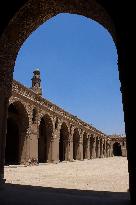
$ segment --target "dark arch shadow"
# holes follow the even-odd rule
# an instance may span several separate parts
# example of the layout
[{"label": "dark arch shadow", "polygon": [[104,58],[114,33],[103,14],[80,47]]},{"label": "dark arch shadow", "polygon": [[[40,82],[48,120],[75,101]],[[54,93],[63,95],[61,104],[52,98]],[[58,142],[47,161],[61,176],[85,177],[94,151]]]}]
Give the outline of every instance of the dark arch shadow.
[{"label": "dark arch shadow", "polygon": [[5,153],[5,164],[8,165],[15,164],[19,164],[25,161],[26,156],[25,151],[25,142],[27,133],[28,125],[29,127],[28,115],[26,110],[23,104],[19,101],[14,101],[16,102],[11,103],[8,108],[7,128],[6,140]]},{"label": "dark arch shadow", "polygon": [[44,115],[41,119],[39,127],[39,131],[38,146],[38,159],[39,163],[41,163],[50,162],[51,160],[51,141],[53,130],[53,126],[52,121],[49,115],[47,114],[45,115]]},{"label": "dark arch shadow", "polygon": [[5,157],[5,165],[14,164],[18,164],[19,162],[19,128],[17,122],[12,118],[8,118],[7,121],[7,131],[6,140]]},{"label": "dark arch shadow", "polygon": [[45,187],[36,186],[12,184],[6,184],[4,189],[1,193],[0,197],[0,201],[2,205],[33,205],[84,205],[115,205],[129,205],[130,201],[129,200],[129,193],[127,192],[113,192],[105,191],[83,190],[70,189],[58,188],[53,188],[49,187],[45,188]]},{"label": "dark arch shadow", "polygon": [[65,122],[63,122],[61,126],[60,132],[59,147],[59,158],[60,162],[63,161],[67,161],[68,159],[68,141],[69,135],[68,128]]},{"label": "dark arch shadow", "polygon": [[79,146],[80,135],[78,130],[79,129],[75,128],[73,136],[73,159],[76,160],[80,160]]},{"label": "dark arch shadow", "polygon": [[114,156],[122,156],[122,153],[121,146],[119,142],[115,142],[113,145],[113,152]]}]

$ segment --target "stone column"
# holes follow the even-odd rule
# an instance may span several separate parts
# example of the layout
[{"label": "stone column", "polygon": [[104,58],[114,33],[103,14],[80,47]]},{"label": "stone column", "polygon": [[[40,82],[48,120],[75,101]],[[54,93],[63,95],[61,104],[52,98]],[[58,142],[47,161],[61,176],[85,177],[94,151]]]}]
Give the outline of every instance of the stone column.
[{"label": "stone column", "polygon": [[26,147],[28,147],[27,152],[28,154],[26,155],[29,155],[29,159],[32,160],[34,159],[36,163],[36,160],[38,163],[38,142],[39,132],[38,132],[39,130],[37,124],[32,124],[31,127],[30,133],[28,137],[26,138],[28,139],[27,142],[28,146]]},{"label": "stone column", "polygon": [[103,139],[103,159],[105,156],[105,139]]},{"label": "stone column", "polygon": [[94,136],[93,140],[92,144],[93,142],[92,147],[92,159],[96,158],[96,138]]},{"label": "stone column", "polygon": [[113,157],[113,142],[111,142],[110,145],[110,157]]},{"label": "stone column", "polygon": [[98,148],[97,153],[97,157],[100,158],[100,139],[98,139]]},{"label": "stone column", "polygon": [[2,96],[2,90],[0,90],[0,99],[1,97],[0,102],[0,186],[2,182],[3,184],[5,180],[4,179],[4,171],[5,155],[5,147],[6,133],[7,117],[8,102],[8,98],[6,96]]},{"label": "stone column", "polygon": [[20,141],[20,145],[21,147],[19,151],[19,163],[22,164],[27,164],[28,160],[29,162],[30,156],[30,134],[26,133],[22,132],[24,133],[21,133]]},{"label": "stone column", "polygon": [[108,155],[108,148],[107,139],[105,142],[105,156],[107,159]]},{"label": "stone column", "polygon": [[100,141],[98,137],[96,137],[96,158],[99,158],[100,156]]},{"label": "stone column", "polygon": [[107,157],[109,157],[109,140],[107,143]]},{"label": "stone column", "polygon": [[[13,74],[13,70],[8,68],[4,70],[1,66],[0,69],[0,185],[1,187],[4,183],[5,182],[4,177],[4,173],[5,155],[5,144],[6,138],[7,120],[7,114],[8,108],[9,98],[11,95],[12,84]],[[0,65],[2,65],[1,63],[1,59],[0,61]]]},{"label": "stone column", "polygon": [[51,140],[51,150],[52,156],[51,159],[52,157],[52,162],[55,163],[59,163],[59,132],[60,131],[56,130],[55,131],[53,134],[53,136]]},{"label": "stone column", "polygon": [[30,133],[28,133],[25,139],[25,161],[21,159],[21,164],[24,163],[25,164],[26,163],[27,164],[30,158]]},{"label": "stone column", "polygon": [[103,139],[101,139],[100,142],[100,158],[103,158]]},{"label": "stone column", "polygon": [[88,134],[87,139],[87,159],[90,159],[90,136]]},{"label": "stone column", "polygon": [[106,140],[104,140],[104,156],[106,159],[107,155],[106,144]]},{"label": "stone column", "polygon": [[126,143],[125,140],[123,145],[121,145],[122,156],[124,157],[127,157],[127,151],[126,147]]},{"label": "stone column", "polygon": [[109,157],[111,157],[111,143],[109,141]]},{"label": "stone column", "polygon": [[78,154],[78,158],[76,159],[81,160],[83,160],[83,138],[81,136],[79,141],[78,148],[78,152],[77,150]]},{"label": "stone column", "polygon": [[68,161],[69,159],[69,144],[68,139],[65,139],[64,142],[64,155],[65,161]]},{"label": "stone column", "polygon": [[69,133],[68,144],[69,150],[68,159],[69,161],[73,161],[73,138],[74,128],[71,124],[71,126],[69,126]]},{"label": "stone column", "polygon": [[72,137],[71,137],[68,142],[68,148],[69,146],[68,155],[68,159],[69,161],[73,161],[73,141]]},{"label": "stone column", "polygon": [[46,152],[47,156],[47,162],[50,163],[52,162],[52,153],[53,151],[52,144],[54,140],[52,136],[51,138],[48,138],[47,141],[47,148],[46,146],[47,150],[47,154]]}]

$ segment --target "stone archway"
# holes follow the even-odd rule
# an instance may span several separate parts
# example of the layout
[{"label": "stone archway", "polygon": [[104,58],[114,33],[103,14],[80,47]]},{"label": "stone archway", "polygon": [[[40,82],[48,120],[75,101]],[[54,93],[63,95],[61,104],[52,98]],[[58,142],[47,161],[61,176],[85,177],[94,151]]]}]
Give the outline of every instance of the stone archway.
[{"label": "stone archway", "polygon": [[113,152],[114,156],[122,156],[121,144],[119,142],[115,142],[113,145]]},{"label": "stone archway", "polygon": [[87,151],[88,141],[87,134],[86,131],[83,135],[83,159],[87,159],[88,155],[87,157]]},{"label": "stone archway", "polygon": [[53,130],[53,126],[52,121],[49,115],[46,114],[44,117],[42,117],[40,122],[39,129],[38,147],[38,160],[40,163],[51,162],[52,158],[51,142]]},{"label": "stone archway", "polygon": [[78,159],[79,161],[80,157],[79,146],[80,137],[79,133],[78,128],[75,128],[73,136],[73,159],[76,160]]},{"label": "stone archway", "polygon": [[[135,71],[130,71],[130,66],[129,65],[132,60],[130,53],[130,47],[131,43],[129,41],[127,29],[125,31],[126,25],[121,13],[119,16],[120,9],[117,10],[117,16],[119,15],[118,19],[114,13],[115,10],[112,11],[112,6],[116,8],[114,2],[111,4],[105,2],[104,4],[100,1],[91,0],[93,1],[74,0],[70,1],[64,0],[60,1],[56,0],[47,1],[41,0],[29,0],[28,2],[24,1],[22,8],[17,3],[16,8],[11,12],[13,17],[11,20],[11,13],[6,19],[6,25],[4,25],[0,39],[0,63],[1,67],[0,72],[0,89],[1,93],[0,110],[0,151],[0,176],[3,180],[4,170],[4,153],[5,147],[6,125],[7,106],[9,97],[11,93],[11,86],[13,69],[18,51],[25,40],[37,27],[45,21],[58,13],[62,12],[66,12],[84,15],[100,23],[109,30],[115,41],[117,39],[119,59],[118,63],[120,68],[121,91],[123,96],[123,99],[125,118],[128,146],[127,145],[128,151],[129,167],[131,186],[130,191],[132,186],[136,187],[134,182],[136,181],[135,170],[135,146],[133,142],[132,133],[135,133],[135,126],[133,122],[132,117],[134,112],[134,108],[133,93],[131,96],[130,94],[134,87],[133,88],[132,79],[130,84],[129,82],[129,78],[134,77],[133,72]],[[114,24],[116,24],[117,34],[115,31]],[[129,15],[125,19],[127,20],[131,18]],[[101,6],[102,4],[105,8],[105,9]],[[7,22],[9,18],[11,21]],[[125,17],[124,13],[127,13],[123,12],[124,18]],[[110,15],[109,17],[108,12]],[[135,198],[135,191],[134,196]]]},{"label": "stone archway", "polygon": [[68,143],[69,135],[68,128],[66,124],[66,123],[63,122],[61,126],[60,132],[59,147],[59,160],[62,161],[68,161]]},{"label": "stone archway", "polygon": [[8,108],[7,130],[6,140],[5,155],[5,163],[6,165],[15,164],[19,164],[25,162],[27,157],[27,148],[26,143],[28,124],[29,124],[28,117],[27,113],[22,103],[18,101],[17,102],[11,103]]}]

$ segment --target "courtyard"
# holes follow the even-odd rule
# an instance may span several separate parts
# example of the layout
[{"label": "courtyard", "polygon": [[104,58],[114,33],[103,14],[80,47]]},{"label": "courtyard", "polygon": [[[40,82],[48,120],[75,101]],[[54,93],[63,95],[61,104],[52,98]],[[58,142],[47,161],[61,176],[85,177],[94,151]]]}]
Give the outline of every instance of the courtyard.
[{"label": "courtyard", "polygon": [[40,186],[45,187],[62,188],[71,189],[90,190],[103,191],[122,192],[126,192],[128,188],[128,181],[127,162],[126,158],[120,157],[115,157],[111,158],[108,158],[89,160],[70,162],[64,162],[56,164],[47,163],[37,166],[23,167],[17,166],[5,167],[5,173],[6,183],[20,184],[25,185]]},{"label": "courtyard", "polygon": [[129,195],[128,192],[128,180],[127,161],[126,157],[112,157],[108,158],[89,160],[69,162],[64,162],[56,164],[41,164],[37,166],[31,166],[27,167],[19,166],[5,166],[5,172],[6,184],[5,188],[2,193],[0,200],[5,204],[44,204],[88,204],[100,204],[128,204]]}]

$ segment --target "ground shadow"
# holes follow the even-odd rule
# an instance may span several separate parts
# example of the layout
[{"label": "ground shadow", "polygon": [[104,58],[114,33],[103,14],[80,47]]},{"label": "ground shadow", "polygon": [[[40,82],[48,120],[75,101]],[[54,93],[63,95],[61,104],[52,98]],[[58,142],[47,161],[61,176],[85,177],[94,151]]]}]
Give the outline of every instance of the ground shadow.
[{"label": "ground shadow", "polygon": [[61,188],[54,188],[46,187],[48,188],[43,187],[26,185],[10,184],[5,184],[5,187],[1,190],[0,191],[0,205],[95,205],[99,204],[104,205],[128,205],[129,203],[129,193],[127,192],[114,192],[102,191],[84,190],[67,189]]}]

